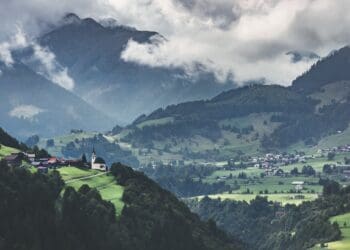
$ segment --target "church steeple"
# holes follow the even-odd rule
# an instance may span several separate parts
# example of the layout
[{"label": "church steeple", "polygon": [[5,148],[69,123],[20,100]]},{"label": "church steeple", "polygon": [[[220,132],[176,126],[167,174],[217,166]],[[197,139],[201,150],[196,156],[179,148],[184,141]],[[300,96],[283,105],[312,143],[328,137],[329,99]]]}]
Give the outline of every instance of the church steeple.
[{"label": "church steeple", "polygon": [[96,158],[96,154],[94,146],[93,145],[91,160],[91,164],[93,167],[94,162],[95,164]]}]

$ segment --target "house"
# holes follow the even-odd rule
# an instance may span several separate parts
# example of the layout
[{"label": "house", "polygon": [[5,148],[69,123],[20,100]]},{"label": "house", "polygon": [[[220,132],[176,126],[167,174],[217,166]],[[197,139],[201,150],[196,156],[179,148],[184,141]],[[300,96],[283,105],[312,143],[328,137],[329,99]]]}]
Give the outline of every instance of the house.
[{"label": "house", "polygon": [[51,166],[56,166],[58,163],[58,159],[56,157],[52,157],[48,159],[47,163]]},{"label": "house", "polygon": [[343,170],[343,174],[346,178],[350,178],[350,170]]},{"label": "house", "polygon": [[44,174],[48,173],[48,167],[38,167],[37,170],[39,173],[43,173]]},{"label": "house", "polygon": [[304,181],[293,181],[292,183],[295,187],[296,192],[297,191],[299,191],[303,190]]},{"label": "house", "polygon": [[22,153],[14,153],[8,156],[4,157],[4,159],[10,167],[17,167],[21,166],[22,162],[22,161],[24,158]]},{"label": "house", "polygon": [[278,169],[274,171],[274,175],[277,176],[283,176],[284,175],[284,171],[282,169]]},{"label": "house", "polygon": [[93,150],[91,160],[91,169],[101,170],[103,171],[107,171],[108,169],[106,164],[103,158],[99,157],[97,157],[94,147]]}]

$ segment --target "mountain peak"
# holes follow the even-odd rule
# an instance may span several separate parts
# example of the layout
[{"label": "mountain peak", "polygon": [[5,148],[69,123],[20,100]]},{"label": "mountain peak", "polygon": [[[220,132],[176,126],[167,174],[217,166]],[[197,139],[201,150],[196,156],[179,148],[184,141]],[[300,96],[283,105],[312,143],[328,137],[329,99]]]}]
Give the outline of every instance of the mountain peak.
[{"label": "mountain peak", "polygon": [[79,16],[74,13],[69,13],[65,15],[62,20],[63,24],[73,24],[73,23],[77,24],[81,23],[82,20],[81,20]]},{"label": "mountain peak", "polygon": [[350,80],[350,73],[348,69],[350,66],[350,46],[346,46],[338,50],[334,51],[329,55],[327,57],[323,58],[316,63],[306,72],[300,76],[295,79],[292,84],[292,88],[300,92],[311,93],[318,90],[325,85],[333,82],[344,81]]}]

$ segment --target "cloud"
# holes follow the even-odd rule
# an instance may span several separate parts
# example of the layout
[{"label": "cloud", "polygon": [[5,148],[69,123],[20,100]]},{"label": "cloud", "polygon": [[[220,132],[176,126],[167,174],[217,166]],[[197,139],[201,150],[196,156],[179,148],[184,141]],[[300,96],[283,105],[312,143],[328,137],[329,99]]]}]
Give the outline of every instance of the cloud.
[{"label": "cloud", "polygon": [[0,62],[2,62],[8,67],[10,67],[14,62],[11,51],[15,49],[25,48],[23,47],[27,46],[27,39],[21,28],[18,26],[16,26],[16,33],[12,36],[11,36],[9,40],[4,42],[0,43]]},{"label": "cloud", "polygon": [[29,121],[34,121],[35,117],[41,113],[45,111],[45,110],[42,109],[33,105],[19,105],[10,111],[9,114],[11,117],[15,117],[20,119],[31,120]]},{"label": "cloud", "polygon": [[72,91],[75,85],[74,80],[70,77],[68,73],[67,68],[61,66],[57,61],[55,56],[48,48],[44,48],[37,44],[33,43],[32,45],[34,53],[32,59],[39,61],[39,72],[37,72],[41,74],[53,82],[66,89]]},{"label": "cloud", "polygon": [[[114,17],[120,23],[141,29],[157,31],[168,39],[160,41],[158,37],[153,44],[139,44],[131,39],[121,56],[125,60],[155,67],[184,67],[189,74],[195,74],[198,67],[213,72],[219,80],[224,81],[230,79],[241,82],[253,79],[264,79],[268,82],[289,85],[294,78],[306,70],[315,62],[316,58],[311,60],[304,60],[294,63],[286,53],[290,51],[311,51],[321,55],[326,55],[332,50],[348,44],[350,36],[350,1],[346,0],[331,1],[327,0],[170,0],[63,0],[59,1],[37,0],[27,1],[13,0],[4,2],[0,11],[3,23],[0,28],[0,41],[2,34],[10,34],[15,24],[20,22],[27,34],[35,35],[50,27],[50,23],[55,23],[65,12],[74,12],[83,17],[89,16],[96,18]],[[8,54],[2,53],[2,58],[8,58]],[[63,69],[62,78],[65,74]]]}]

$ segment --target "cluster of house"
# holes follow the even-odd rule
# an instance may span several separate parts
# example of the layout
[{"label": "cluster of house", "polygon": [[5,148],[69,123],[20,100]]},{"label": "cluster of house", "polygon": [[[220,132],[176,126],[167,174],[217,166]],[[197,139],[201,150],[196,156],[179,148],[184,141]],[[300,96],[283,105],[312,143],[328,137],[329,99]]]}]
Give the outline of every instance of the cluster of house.
[{"label": "cluster of house", "polygon": [[35,154],[23,152],[13,153],[10,155],[4,157],[4,159],[10,167],[19,167],[23,165],[23,161],[27,162],[28,164],[37,168],[38,172],[47,173],[49,169],[54,169],[65,166],[72,166],[89,168],[98,170],[107,171],[108,167],[105,161],[101,157],[97,157],[94,148],[93,150],[91,159],[91,163],[84,162],[80,159],[67,159],[54,157],[46,158],[38,158]]},{"label": "cluster of house", "polygon": [[[266,175],[282,176],[285,175],[285,174],[281,166],[284,166],[297,163],[307,163],[307,159],[308,160],[314,157],[315,156],[308,156],[301,154],[277,154],[269,153],[264,156],[256,157],[251,157],[248,161],[243,164],[247,166],[252,166],[257,168],[264,169]],[[230,165],[230,163],[234,160],[229,160],[228,164]]]},{"label": "cluster of house", "polygon": [[325,155],[330,152],[339,153],[350,152],[350,145],[348,144],[346,145],[345,145],[329,148],[319,149],[318,152],[320,154]]}]

